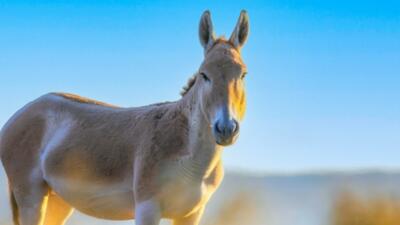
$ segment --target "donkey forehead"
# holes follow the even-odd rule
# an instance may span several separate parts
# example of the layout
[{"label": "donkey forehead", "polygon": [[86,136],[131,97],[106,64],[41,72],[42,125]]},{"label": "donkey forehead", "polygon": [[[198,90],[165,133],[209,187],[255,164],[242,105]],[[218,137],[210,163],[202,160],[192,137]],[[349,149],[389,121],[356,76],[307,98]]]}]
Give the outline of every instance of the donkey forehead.
[{"label": "donkey forehead", "polygon": [[242,59],[240,54],[235,48],[228,44],[218,44],[212,48],[207,54],[203,64],[203,67],[210,69],[227,70],[246,70],[246,67]]}]

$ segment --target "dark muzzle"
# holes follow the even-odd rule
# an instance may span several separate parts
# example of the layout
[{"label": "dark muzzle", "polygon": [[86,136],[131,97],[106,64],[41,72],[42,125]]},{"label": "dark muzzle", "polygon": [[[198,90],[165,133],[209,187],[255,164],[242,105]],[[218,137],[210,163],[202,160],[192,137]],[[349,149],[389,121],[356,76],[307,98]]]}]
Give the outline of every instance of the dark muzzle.
[{"label": "dark muzzle", "polygon": [[239,132],[239,123],[234,119],[228,119],[226,120],[219,120],[214,123],[213,128],[213,134],[216,140],[217,144],[225,146],[233,144],[237,137]]}]

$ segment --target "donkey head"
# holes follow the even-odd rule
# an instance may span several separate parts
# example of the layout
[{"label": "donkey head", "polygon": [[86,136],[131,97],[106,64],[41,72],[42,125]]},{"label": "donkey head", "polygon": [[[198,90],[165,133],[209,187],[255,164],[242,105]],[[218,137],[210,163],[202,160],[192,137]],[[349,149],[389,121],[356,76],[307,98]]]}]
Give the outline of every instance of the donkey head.
[{"label": "donkey head", "polygon": [[246,73],[246,67],[241,57],[240,50],[247,38],[249,31],[249,23],[248,16],[246,11],[242,11],[239,18],[236,26],[229,40],[215,37],[209,11],[205,11],[201,18],[199,29],[199,35],[200,41],[204,49],[204,60],[200,67],[199,72],[196,78],[199,92],[200,103],[200,107],[204,115],[210,123],[213,135],[217,144],[226,146],[234,143],[239,133],[239,123],[244,116],[246,104],[244,85],[244,80]]}]

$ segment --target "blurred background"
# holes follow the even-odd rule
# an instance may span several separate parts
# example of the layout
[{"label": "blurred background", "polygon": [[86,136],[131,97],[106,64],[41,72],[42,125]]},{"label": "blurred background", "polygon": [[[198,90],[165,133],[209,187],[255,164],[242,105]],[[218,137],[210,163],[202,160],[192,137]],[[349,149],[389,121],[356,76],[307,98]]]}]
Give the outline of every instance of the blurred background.
[{"label": "blurred background", "polygon": [[[156,102],[177,100],[181,89],[189,78],[198,68],[202,60],[203,52],[198,39],[198,25],[201,14],[206,8],[211,11],[216,35],[230,36],[241,9],[246,9],[250,17],[250,36],[241,53],[250,73],[246,78],[248,102],[247,114],[237,144],[226,149],[223,157],[227,175],[208,207],[201,225],[243,224],[256,225],[398,225],[400,216],[400,2],[385,0],[346,1],[342,0],[308,1],[195,1],[39,1],[0,0],[0,127],[16,111],[28,102],[46,93],[54,91],[70,92],[122,106],[139,106]],[[0,173],[0,224],[10,225],[7,183],[2,167]],[[67,225],[88,224],[95,225],[132,224],[132,221],[114,222],[93,219],[75,212]]]}]

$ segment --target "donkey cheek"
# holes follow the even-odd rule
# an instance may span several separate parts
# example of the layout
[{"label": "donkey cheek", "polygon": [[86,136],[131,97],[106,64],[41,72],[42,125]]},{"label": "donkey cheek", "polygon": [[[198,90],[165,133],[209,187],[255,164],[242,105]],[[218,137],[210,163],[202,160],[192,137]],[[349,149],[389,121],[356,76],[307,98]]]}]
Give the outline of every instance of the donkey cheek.
[{"label": "donkey cheek", "polygon": [[246,109],[246,100],[244,96],[238,101],[238,102],[235,106],[235,107],[237,114],[239,120],[242,120],[244,117]]},{"label": "donkey cheek", "polygon": [[246,108],[246,100],[244,90],[237,82],[236,82],[230,84],[229,88],[230,104],[237,117],[238,120],[242,120],[244,116]]}]

